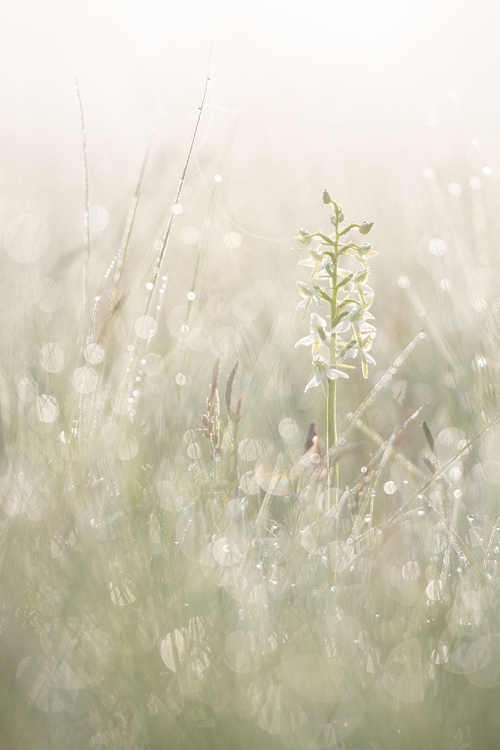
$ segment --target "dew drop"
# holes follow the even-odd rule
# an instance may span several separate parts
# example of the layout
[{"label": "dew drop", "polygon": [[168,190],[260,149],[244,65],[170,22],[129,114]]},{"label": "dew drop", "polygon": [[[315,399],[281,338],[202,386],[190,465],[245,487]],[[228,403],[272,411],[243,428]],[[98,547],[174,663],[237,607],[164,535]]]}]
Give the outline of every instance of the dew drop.
[{"label": "dew drop", "polygon": [[91,364],[99,364],[104,357],[105,352],[104,348],[97,343],[92,342],[87,345],[84,351],[84,355],[86,360]]},{"label": "dew drop", "polygon": [[49,396],[45,394],[39,395],[36,400],[36,414],[39,421],[43,423],[50,423],[54,421],[58,414],[58,405],[57,401],[53,396]]},{"label": "dew drop", "polygon": [[446,243],[442,239],[438,238],[431,238],[428,244],[428,248],[430,253],[435,256],[440,256],[444,255],[447,249]]},{"label": "dew drop", "polygon": [[157,324],[153,317],[149,316],[141,316],[136,320],[135,324],[134,329],[138,337],[143,339],[147,339],[155,334],[157,329]]},{"label": "dew drop", "polygon": [[50,238],[50,234],[48,226],[46,222],[35,215],[29,214],[22,214],[11,221],[6,228],[4,235],[4,245],[7,252],[15,261],[22,263],[28,263],[42,256],[45,252],[49,244]]},{"label": "dew drop", "polygon": [[395,494],[397,491],[397,486],[395,482],[390,480],[385,483],[383,488],[385,493],[389,495]]},{"label": "dew drop", "polygon": [[73,386],[78,393],[85,394],[91,393],[96,387],[98,378],[96,372],[90,367],[85,365],[78,368],[72,373],[72,382]]},{"label": "dew drop", "polygon": [[96,233],[104,230],[108,224],[109,220],[109,216],[108,212],[105,208],[98,206],[91,206],[89,212],[90,224],[90,232]]},{"label": "dew drop", "polygon": [[448,185],[448,190],[451,196],[455,197],[459,197],[462,193],[462,189],[460,185],[457,183],[453,182]]},{"label": "dew drop", "polygon": [[59,373],[64,367],[64,353],[57,343],[50,342],[41,347],[39,358],[40,358],[40,364],[45,371],[53,373]]},{"label": "dew drop", "polygon": [[224,243],[228,248],[233,249],[239,247],[242,243],[243,239],[241,235],[237,232],[228,232],[224,237]]}]

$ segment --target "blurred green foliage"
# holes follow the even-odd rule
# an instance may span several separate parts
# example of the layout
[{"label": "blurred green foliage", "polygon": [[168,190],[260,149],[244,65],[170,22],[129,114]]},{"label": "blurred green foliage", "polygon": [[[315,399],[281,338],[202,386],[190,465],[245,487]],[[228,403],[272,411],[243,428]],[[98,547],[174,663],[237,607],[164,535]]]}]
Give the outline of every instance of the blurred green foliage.
[{"label": "blurred green foliage", "polygon": [[[259,166],[274,154],[245,153],[257,163],[232,179],[232,159],[219,160],[224,144],[207,142],[192,162],[161,270],[166,281],[148,288],[181,170],[167,159],[178,143],[154,145],[141,190],[119,292],[106,311],[117,262],[103,282],[120,240],[134,187],[100,185],[98,168],[91,169],[91,227],[89,294],[97,297],[95,338],[88,347],[81,321],[81,204],[34,170],[28,182],[8,170],[1,220],[4,354],[0,370],[2,438],[0,520],[0,743],[3,748],[255,748],[492,748],[498,735],[500,624],[498,610],[500,539],[498,430],[494,425],[464,452],[464,447],[498,415],[500,276],[496,254],[498,185],[466,159],[460,138],[450,141],[447,159],[379,139],[377,146],[326,155],[322,164],[269,172],[272,194],[263,190]],[[320,441],[326,427],[320,388],[303,393],[309,364],[293,346],[306,331],[295,306],[297,270],[289,255],[296,224],[320,225],[323,170],[350,214],[374,217],[373,236],[380,254],[372,275],[379,332],[372,348],[378,366],[365,381],[354,373],[339,405],[339,434],[343,437],[342,486],[333,494],[326,485]],[[318,422],[317,439],[304,451],[303,438],[312,419]]]}]

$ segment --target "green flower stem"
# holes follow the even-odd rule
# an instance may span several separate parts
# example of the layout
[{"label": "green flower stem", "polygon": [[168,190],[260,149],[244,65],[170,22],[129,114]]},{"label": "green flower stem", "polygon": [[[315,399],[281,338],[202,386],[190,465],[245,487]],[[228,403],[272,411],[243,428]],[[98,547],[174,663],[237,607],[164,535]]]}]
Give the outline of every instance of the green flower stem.
[{"label": "green flower stem", "polygon": [[[337,445],[337,411],[336,407],[337,379],[328,379],[327,406],[327,462],[329,462],[331,454]],[[335,227],[335,259],[333,262],[333,272],[331,278],[330,326],[332,327],[337,314],[338,274],[338,245],[339,241],[338,222],[337,216]],[[332,332],[330,339],[330,367],[335,368],[337,363],[337,334]],[[333,487],[338,489],[339,483],[339,471],[338,462],[335,462],[333,478]],[[328,484],[331,484],[332,479],[328,463]]]},{"label": "green flower stem", "polygon": [[[365,283],[370,272],[365,260],[377,254],[370,244],[359,244],[352,240],[343,243],[341,239],[352,229],[357,229],[362,236],[368,234],[374,222],[352,223],[342,228],[345,217],[341,204],[334,201],[326,189],[323,193],[323,204],[333,207],[330,222],[335,229],[330,235],[320,231],[311,232],[300,227],[296,238],[302,247],[309,247],[309,258],[299,263],[313,268],[308,280],[296,282],[302,299],[298,307],[304,309],[304,317],[313,302],[320,306],[325,302],[329,305],[329,332],[325,320],[315,313],[311,314],[309,335],[301,338],[295,345],[310,345],[315,376],[306,384],[305,392],[321,384],[326,394],[327,402],[326,426],[327,476],[328,488],[339,489],[340,483],[338,462],[334,460],[331,472],[329,466],[338,444],[337,419],[337,378],[349,378],[344,369],[353,369],[352,360],[359,354],[363,378],[368,377],[368,364],[376,364],[369,352],[375,332],[374,326],[368,322],[374,318],[369,311],[374,291]],[[342,256],[353,256],[361,267],[355,270],[343,268],[339,263]],[[340,323],[340,330],[333,332]]]}]

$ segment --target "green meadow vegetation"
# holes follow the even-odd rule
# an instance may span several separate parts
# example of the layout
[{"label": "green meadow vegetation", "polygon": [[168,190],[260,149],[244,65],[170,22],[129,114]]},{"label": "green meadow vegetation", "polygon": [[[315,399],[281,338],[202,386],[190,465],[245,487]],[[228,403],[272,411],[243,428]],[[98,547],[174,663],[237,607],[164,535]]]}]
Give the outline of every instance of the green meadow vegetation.
[{"label": "green meadow vegetation", "polygon": [[466,155],[461,140],[422,154],[389,144],[359,152],[328,178],[309,174],[295,194],[296,180],[270,175],[278,189],[264,237],[261,200],[251,182],[231,188],[228,151],[205,141],[206,97],[168,149],[184,154],[175,174],[152,139],[126,205],[106,193],[100,199],[110,212],[92,202],[100,164],[92,161],[92,123],[85,123],[80,103],[84,181],[80,206],[55,211],[39,197],[29,200],[8,195],[1,215],[3,355],[0,370],[0,748],[7,750],[115,750],[296,748],[302,750],[489,749],[497,746],[500,729],[500,455],[498,369],[500,365],[500,273],[496,256],[498,184],[477,153]]}]

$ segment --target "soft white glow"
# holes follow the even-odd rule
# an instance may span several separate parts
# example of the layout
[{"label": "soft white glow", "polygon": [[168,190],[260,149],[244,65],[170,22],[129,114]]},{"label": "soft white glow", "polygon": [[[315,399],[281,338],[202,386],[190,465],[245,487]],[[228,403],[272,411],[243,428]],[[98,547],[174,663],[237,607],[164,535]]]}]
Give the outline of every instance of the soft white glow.
[{"label": "soft white glow", "polygon": [[251,37],[255,34],[272,42],[279,58],[279,50],[291,46],[310,55],[313,51],[323,57],[338,58],[348,53],[350,66],[360,59],[389,59],[430,22],[440,0],[423,0],[412,3],[402,3],[398,0],[350,0],[346,1],[332,0],[327,3],[317,0],[295,8],[276,1],[256,0],[251,3],[236,3],[231,0],[217,0],[210,4],[201,0],[176,4],[151,2],[139,3],[128,1],[120,3],[120,15],[144,56],[153,56],[160,51],[170,28],[183,29],[186,41],[204,38],[216,41],[223,35],[232,36],[236,42],[245,42],[245,36]]}]

